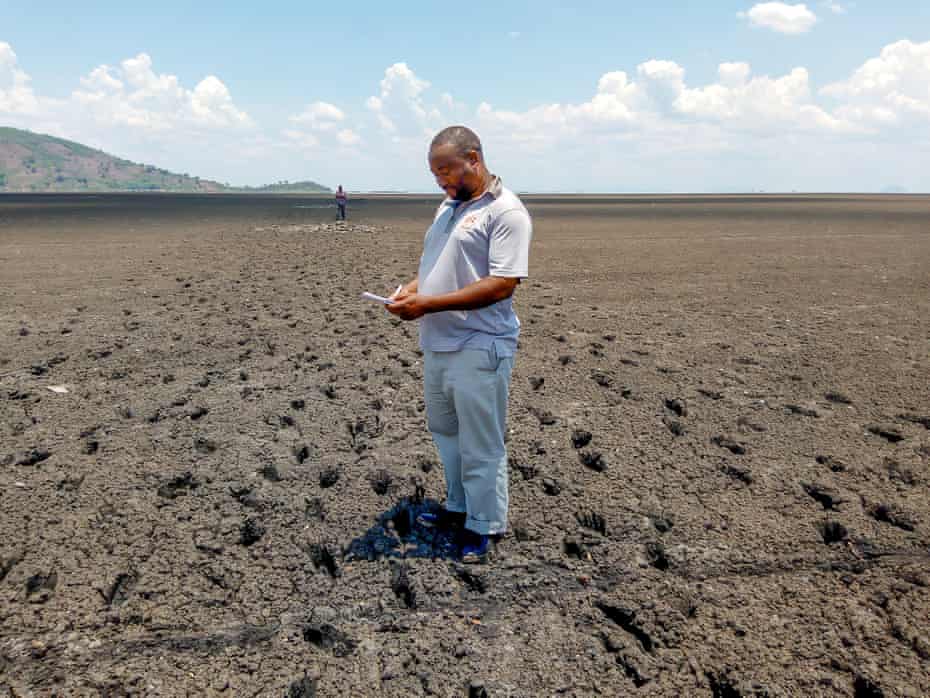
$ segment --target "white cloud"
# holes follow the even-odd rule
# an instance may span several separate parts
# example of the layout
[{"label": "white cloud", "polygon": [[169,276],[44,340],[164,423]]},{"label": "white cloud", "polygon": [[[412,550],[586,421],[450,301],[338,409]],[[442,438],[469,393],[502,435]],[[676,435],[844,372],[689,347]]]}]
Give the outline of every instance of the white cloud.
[{"label": "white cloud", "polygon": [[718,74],[722,85],[733,88],[738,87],[745,84],[748,79],[751,72],[751,68],[749,64],[744,62],[725,62],[718,65]]},{"label": "white cloud", "polygon": [[607,73],[599,80],[596,93],[589,101],[578,104],[553,104],[536,106],[524,112],[498,111],[485,102],[479,106],[477,116],[481,124],[496,130],[509,130],[515,142],[537,146],[557,141],[611,135],[635,134],[639,137],[654,137],[658,134],[679,134],[682,129],[703,123],[716,125],[732,131],[780,134],[786,129],[840,133],[858,130],[852,124],[831,114],[814,102],[807,69],[797,68],[782,77],[752,76],[748,63],[722,63],[718,69],[719,81],[698,88],[686,85],[684,68],[671,61],[651,60],[637,66],[637,80],[631,80],[623,70]]},{"label": "white cloud", "polygon": [[357,133],[350,129],[342,129],[337,134],[337,139],[340,144],[344,146],[353,146],[357,145],[361,142],[361,138]]},{"label": "white cloud", "polygon": [[926,126],[930,120],[930,42],[919,43],[903,40],[884,47],[879,56],[869,59],[846,80],[828,85],[821,90],[822,94],[845,101],[837,109],[838,113],[849,119],[877,127],[916,120]]},{"label": "white cloud", "polygon": [[36,114],[40,108],[40,102],[30,85],[31,80],[28,74],[19,68],[17,56],[10,45],[5,42],[0,42],[0,113],[4,112],[23,115]]},{"label": "white cloud", "polygon": [[288,117],[288,121],[294,126],[283,131],[283,135],[292,143],[305,150],[317,149],[322,150],[333,147],[351,147],[361,143],[361,136],[353,129],[346,127],[346,116],[342,109],[330,103],[319,101],[310,104],[299,114]]},{"label": "white cloud", "polygon": [[841,3],[829,0],[827,0],[821,4],[833,13],[835,14],[842,15],[847,13],[847,7]]},{"label": "white cloud", "polygon": [[367,99],[366,106],[375,116],[382,130],[392,135],[397,142],[407,138],[419,138],[441,125],[442,115],[438,107],[428,104],[423,96],[430,86],[429,82],[417,76],[406,64],[401,62],[393,64],[385,70],[384,78],[380,81],[380,94]]},{"label": "white cloud", "polygon": [[319,138],[314,134],[295,129],[285,129],[283,132],[284,136],[291,140],[294,144],[301,148],[308,149],[316,149],[320,144]]},{"label": "white cloud", "polygon": [[438,129],[451,123],[468,123],[483,137],[492,167],[506,176],[518,175],[520,188],[611,190],[719,189],[730,183],[753,188],[863,188],[854,184],[888,171],[913,173],[895,180],[913,189],[930,188],[922,166],[908,164],[930,158],[930,44],[901,41],[888,45],[840,81],[818,89],[809,70],[801,66],[777,75],[754,74],[749,62],[721,62],[714,80],[690,84],[685,65],[655,57],[627,70],[613,70],[600,76],[587,100],[533,104],[523,109],[496,109],[487,101],[464,104],[445,91],[453,81],[434,87],[405,63],[395,63],[374,79],[374,94],[352,109],[320,99],[259,129],[233,99],[229,89],[218,76],[207,76],[191,87],[173,75],[156,72],[152,58],[143,53],[113,65],[101,64],[75,81],[75,90],[65,99],[53,100],[34,88],[11,46],[0,41],[0,122],[74,139],[123,157],[207,177],[255,184],[283,179],[351,182],[354,189],[429,189],[432,185],[424,161],[429,140]]},{"label": "white cloud", "polygon": [[699,88],[682,90],[674,104],[676,111],[698,118],[725,123],[728,127],[742,130],[769,131],[787,126],[796,128],[840,132],[856,130],[851,124],[833,116],[813,102],[808,71],[804,68],[795,68],[788,74],[775,79],[767,76],[750,77],[751,69],[748,64],[725,63],[718,67],[720,82]]},{"label": "white cloud", "polygon": [[85,88],[94,92],[101,92],[123,90],[124,84],[114,76],[112,68],[106,65],[101,65],[96,68],[87,76],[81,78],[80,81]]},{"label": "white cloud", "polygon": [[241,111],[234,105],[228,88],[216,77],[211,75],[203,79],[190,94],[190,107],[196,121],[200,123],[219,127],[251,125],[251,120],[245,112]]},{"label": "white cloud", "polygon": [[770,29],[783,34],[795,35],[810,31],[817,21],[816,15],[803,4],[790,5],[782,2],[763,2],[755,5],[746,12],[739,13],[740,17],[747,18],[752,26]]},{"label": "white cloud", "polygon": [[304,111],[297,115],[289,117],[289,121],[296,124],[306,125],[313,130],[320,131],[331,131],[336,129],[345,118],[344,112],[334,105],[326,102],[314,102],[306,107]]},{"label": "white cloud", "polygon": [[191,90],[184,88],[175,75],[154,73],[151,56],[141,53],[134,57],[123,61],[117,69],[102,64],[80,80],[82,86],[71,94],[71,103],[86,112],[92,120],[102,124],[139,128],[155,132],[169,132],[176,129],[223,129],[253,126],[250,116],[235,106],[228,88],[220,79],[211,75],[204,78]]}]

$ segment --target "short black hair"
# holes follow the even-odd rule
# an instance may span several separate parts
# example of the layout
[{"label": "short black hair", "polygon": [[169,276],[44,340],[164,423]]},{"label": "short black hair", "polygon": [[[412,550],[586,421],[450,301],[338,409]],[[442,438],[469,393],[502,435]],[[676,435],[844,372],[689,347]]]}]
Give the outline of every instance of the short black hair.
[{"label": "short black hair", "polygon": [[483,156],[482,147],[479,137],[470,129],[464,126],[458,125],[447,127],[440,131],[432,140],[430,146],[430,152],[438,146],[447,145],[452,145],[456,147],[459,155],[464,157],[468,152],[472,150],[476,151]]}]

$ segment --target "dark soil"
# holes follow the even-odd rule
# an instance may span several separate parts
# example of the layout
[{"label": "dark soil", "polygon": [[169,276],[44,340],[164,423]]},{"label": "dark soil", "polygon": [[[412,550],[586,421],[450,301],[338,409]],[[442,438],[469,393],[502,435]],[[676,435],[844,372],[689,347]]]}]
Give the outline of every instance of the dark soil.
[{"label": "dark soil", "polygon": [[527,198],[536,227],[529,278],[515,292],[523,329],[514,375],[509,423],[511,527],[487,565],[463,566],[453,537],[417,527],[415,516],[443,501],[443,474],[426,428],[416,328],[359,299],[361,291],[388,292],[412,275],[437,197],[358,198],[345,225],[301,197],[9,196],[0,198],[0,689],[0,695],[525,696],[930,696],[930,248],[926,234],[930,200],[920,197]]}]

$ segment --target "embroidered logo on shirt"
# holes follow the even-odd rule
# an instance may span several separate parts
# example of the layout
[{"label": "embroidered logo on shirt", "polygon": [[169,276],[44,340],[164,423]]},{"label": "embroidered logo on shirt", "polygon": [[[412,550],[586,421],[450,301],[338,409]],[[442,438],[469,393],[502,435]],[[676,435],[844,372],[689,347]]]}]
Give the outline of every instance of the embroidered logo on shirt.
[{"label": "embroidered logo on shirt", "polygon": [[476,224],[478,220],[479,216],[476,212],[475,214],[471,214],[467,216],[463,219],[462,224],[465,227],[470,227]]}]

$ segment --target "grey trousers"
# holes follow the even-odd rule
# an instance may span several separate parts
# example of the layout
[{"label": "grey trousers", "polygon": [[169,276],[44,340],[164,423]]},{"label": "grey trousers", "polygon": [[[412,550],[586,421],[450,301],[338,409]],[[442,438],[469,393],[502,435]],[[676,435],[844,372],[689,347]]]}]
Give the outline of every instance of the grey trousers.
[{"label": "grey trousers", "polygon": [[424,352],[424,389],[428,424],[444,467],[447,487],[446,510],[467,513],[465,527],[479,534],[498,534],[506,531],[509,500],[506,446],[504,440],[506,429],[506,417],[513,357],[498,357],[496,350],[465,349],[455,352]]}]

